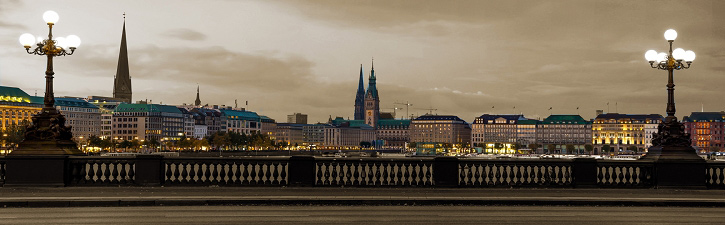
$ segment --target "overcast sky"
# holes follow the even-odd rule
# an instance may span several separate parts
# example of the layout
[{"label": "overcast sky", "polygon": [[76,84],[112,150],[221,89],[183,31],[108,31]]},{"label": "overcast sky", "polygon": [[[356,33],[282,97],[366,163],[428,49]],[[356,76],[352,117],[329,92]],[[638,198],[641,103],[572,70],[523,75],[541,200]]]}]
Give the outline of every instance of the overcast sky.
[{"label": "overcast sky", "polygon": [[111,96],[125,11],[129,59],[134,101],[148,99],[156,103],[172,104],[193,103],[197,84],[201,87],[201,99],[204,104],[217,105],[249,102],[248,109],[284,122],[288,114],[299,112],[309,114],[309,122],[326,121],[329,116],[353,117],[360,63],[365,68],[366,84],[373,56],[382,111],[392,111],[395,102],[411,102],[410,113],[420,115],[429,111],[423,108],[436,108],[435,113],[456,115],[469,122],[483,113],[511,114],[521,113],[530,118],[546,117],[550,114],[577,114],[589,119],[599,109],[623,113],[665,113],[667,72],[650,68],[643,55],[647,49],[668,50],[663,31],[672,28],[680,33],[674,46],[696,51],[697,57],[690,70],[675,71],[677,116],[681,118],[693,111],[725,111],[725,13],[725,1],[581,1],[421,1],[362,0],[266,1],[181,1],[126,0],[122,1],[24,1],[0,0],[0,85],[18,87],[33,95],[35,90],[43,96],[45,57],[27,55],[17,40],[21,33],[48,34],[41,15],[47,10],[55,10],[61,18],[54,28],[55,36],[78,35],[83,42],[73,56],[55,58],[55,96]]}]

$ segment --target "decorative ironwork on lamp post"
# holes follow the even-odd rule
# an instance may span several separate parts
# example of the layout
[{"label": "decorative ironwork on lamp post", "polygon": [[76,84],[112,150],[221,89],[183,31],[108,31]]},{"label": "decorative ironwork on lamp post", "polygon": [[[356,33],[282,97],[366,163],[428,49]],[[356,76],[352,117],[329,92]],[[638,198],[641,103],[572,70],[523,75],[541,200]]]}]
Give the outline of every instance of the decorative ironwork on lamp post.
[{"label": "decorative ironwork on lamp post", "polygon": [[664,34],[665,39],[669,42],[669,51],[658,53],[654,50],[650,50],[645,53],[645,57],[649,62],[652,68],[668,71],[668,81],[667,88],[668,94],[666,111],[668,116],[659,124],[657,133],[653,134],[652,144],[653,146],[645,157],[658,158],[663,155],[675,157],[693,158],[692,156],[698,157],[691,145],[690,135],[685,132],[684,125],[678,121],[675,115],[676,111],[674,97],[674,83],[673,78],[675,70],[689,69],[692,62],[695,58],[695,54],[693,51],[680,48],[673,49],[673,43],[677,36],[677,32],[672,29],[668,29]]},{"label": "decorative ironwork on lamp post", "polygon": [[[36,39],[32,34],[26,33],[20,36],[19,41],[25,47],[27,54],[38,55],[43,55],[47,57],[46,77],[46,83],[44,101],[44,106],[40,112],[32,117],[32,124],[26,127],[25,137],[24,141],[19,144],[18,149],[12,152],[11,155],[76,155],[83,154],[72,140],[71,127],[65,125],[65,118],[55,107],[55,102],[53,88],[53,57],[72,55],[76,49],[80,44],[80,39],[74,35],[70,35],[64,38],[62,37],[53,38],[52,29],[59,19],[58,13],[51,11],[47,11],[43,14],[43,18],[49,27],[48,38],[44,39],[40,37]],[[31,50],[33,44],[37,47]]]}]

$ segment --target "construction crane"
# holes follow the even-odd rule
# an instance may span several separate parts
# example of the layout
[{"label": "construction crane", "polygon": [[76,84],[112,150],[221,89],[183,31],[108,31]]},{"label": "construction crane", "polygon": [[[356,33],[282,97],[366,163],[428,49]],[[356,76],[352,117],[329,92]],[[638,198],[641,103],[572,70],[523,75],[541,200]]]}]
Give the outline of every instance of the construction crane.
[{"label": "construction crane", "polygon": [[428,108],[414,108],[416,109],[425,110],[429,110],[429,114],[432,115],[433,113],[433,111],[437,111],[438,109],[430,107]]},{"label": "construction crane", "polygon": [[406,111],[406,115],[409,115],[408,107],[413,105],[414,104],[410,104],[407,100],[405,103],[399,102],[395,102],[394,105],[405,105],[406,109],[405,107]]},{"label": "construction crane", "polygon": [[395,107],[391,108],[384,108],[387,109],[393,109],[393,116],[394,118],[397,114],[396,115],[396,110],[400,109],[404,109],[402,108]]}]

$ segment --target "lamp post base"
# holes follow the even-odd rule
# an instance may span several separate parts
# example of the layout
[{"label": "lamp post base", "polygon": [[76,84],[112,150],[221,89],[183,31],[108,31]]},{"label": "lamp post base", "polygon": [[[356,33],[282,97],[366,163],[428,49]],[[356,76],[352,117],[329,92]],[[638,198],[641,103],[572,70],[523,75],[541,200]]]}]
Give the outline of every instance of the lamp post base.
[{"label": "lamp post base", "polygon": [[42,112],[32,117],[32,124],[26,127],[25,135],[25,139],[19,144],[17,149],[7,155],[11,156],[42,155],[86,155],[79,150],[76,144],[72,139],[71,127],[65,126],[65,117],[53,108],[48,109],[44,108]]},{"label": "lamp post base", "polygon": [[691,189],[706,189],[706,182],[703,175],[707,167],[706,161],[697,155],[695,149],[690,146],[658,146],[649,148],[647,154],[639,160],[653,161],[654,167],[654,171],[653,178],[656,188]]}]

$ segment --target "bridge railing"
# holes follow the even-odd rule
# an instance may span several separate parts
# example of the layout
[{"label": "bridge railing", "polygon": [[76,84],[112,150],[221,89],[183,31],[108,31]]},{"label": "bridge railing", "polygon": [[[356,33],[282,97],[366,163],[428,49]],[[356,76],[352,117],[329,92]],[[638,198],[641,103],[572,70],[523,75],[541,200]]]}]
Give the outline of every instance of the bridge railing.
[{"label": "bridge railing", "polygon": [[[338,158],[305,156],[255,157],[170,157],[155,155],[140,155],[123,157],[74,156],[70,157],[0,157],[0,186],[25,185],[72,186],[309,186],[332,187],[457,187],[473,188],[494,187],[635,188],[647,188],[658,187],[657,179],[670,174],[657,174],[658,163],[642,160],[598,160],[590,158],[564,159],[491,159],[440,157],[360,158]],[[707,161],[703,167],[701,178],[703,187],[714,189],[725,189],[725,162]]]}]

